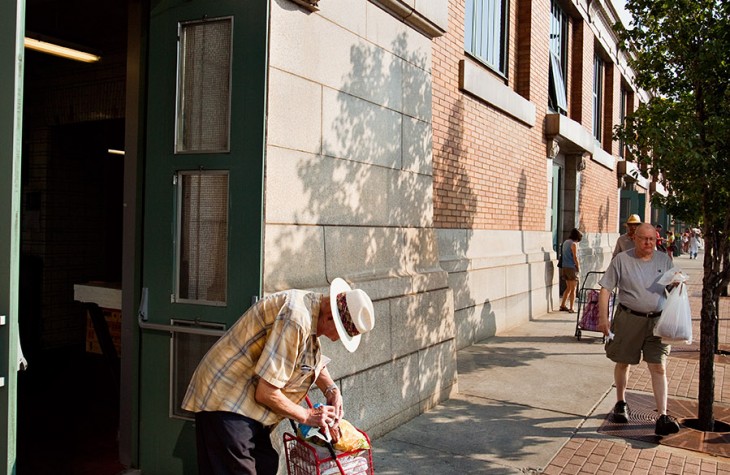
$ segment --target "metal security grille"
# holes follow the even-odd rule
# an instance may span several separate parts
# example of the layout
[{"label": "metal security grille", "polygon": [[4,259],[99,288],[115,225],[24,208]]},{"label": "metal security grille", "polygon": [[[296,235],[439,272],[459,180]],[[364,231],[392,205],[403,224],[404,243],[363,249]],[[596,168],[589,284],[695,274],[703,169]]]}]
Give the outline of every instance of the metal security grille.
[{"label": "metal security grille", "polygon": [[229,177],[227,171],[178,172],[178,235],[177,284],[176,301],[193,301],[213,305],[224,305],[226,300],[228,257],[228,203]]},{"label": "metal security grille", "polygon": [[229,151],[230,125],[230,106],[231,56],[233,21],[232,17],[219,19],[182,23],[179,28],[178,78],[176,130],[176,153],[209,153]]}]

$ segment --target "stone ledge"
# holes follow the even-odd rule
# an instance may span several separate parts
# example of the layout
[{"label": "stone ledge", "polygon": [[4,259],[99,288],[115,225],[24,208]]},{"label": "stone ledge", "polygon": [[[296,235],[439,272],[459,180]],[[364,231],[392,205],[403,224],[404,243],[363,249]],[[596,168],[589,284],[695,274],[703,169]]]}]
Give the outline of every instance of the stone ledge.
[{"label": "stone ledge", "polygon": [[374,4],[396,17],[400,19],[407,24],[432,39],[443,35],[447,31],[448,17],[448,3],[444,0],[369,0]]},{"label": "stone ledge", "polygon": [[515,92],[480,66],[469,60],[460,60],[459,65],[459,88],[473,95],[517,119],[531,127],[536,124],[536,109],[535,105]]}]

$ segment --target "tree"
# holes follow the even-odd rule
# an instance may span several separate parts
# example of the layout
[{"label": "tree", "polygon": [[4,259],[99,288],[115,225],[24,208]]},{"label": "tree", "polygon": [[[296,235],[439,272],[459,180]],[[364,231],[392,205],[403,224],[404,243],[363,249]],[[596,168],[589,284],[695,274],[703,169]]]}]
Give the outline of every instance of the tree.
[{"label": "tree", "polygon": [[649,99],[626,117],[626,121],[615,129],[615,138],[622,140],[626,146],[629,158],[642,164],[640,168],[664,184],[669,193],[667,197],[656,195],[651,200],[658,201],[673,216],[686,222],[701,223],[705,243],[700,342],[699,429],[707,431],[714,430],[714,358],[716,347],[719,296],[730,280],[730,60],[730,3],[725,0],[627,0],[626,8],[634,20],[628,29],[617,25],[623,47],[636,74],[636,85],[648,94]]}]

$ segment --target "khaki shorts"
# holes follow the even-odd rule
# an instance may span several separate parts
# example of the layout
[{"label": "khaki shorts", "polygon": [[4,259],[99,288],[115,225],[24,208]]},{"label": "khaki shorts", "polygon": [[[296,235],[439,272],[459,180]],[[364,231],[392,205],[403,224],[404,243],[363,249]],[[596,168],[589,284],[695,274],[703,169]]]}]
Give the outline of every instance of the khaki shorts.
[{"label": "khaki shorts", "polygon": [[561,276],[564,280],[569,281],[577,281],[578,279],[576,272],[574,268],[561,268]]},{"label": "khaki shorts", "polygon": [[618,305],[611,325],[611,329],[615,336],[612,340],[607,341],[605,346],[607,357],[617,363],[635,365],[640,363],[643,353],[643,360],[648,363],[665,364],[671,349],[670,345],[662,343],[661,338],[653,335],[653,329],[659,317],[651,318],[638,316],[624,310]]}]

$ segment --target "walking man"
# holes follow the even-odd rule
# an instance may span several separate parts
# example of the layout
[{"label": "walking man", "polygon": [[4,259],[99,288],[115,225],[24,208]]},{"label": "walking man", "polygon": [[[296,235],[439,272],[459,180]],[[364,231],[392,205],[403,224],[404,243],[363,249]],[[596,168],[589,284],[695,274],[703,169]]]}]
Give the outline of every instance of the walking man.
[{"label": "walking man", "polygon": [[634,240],[635,231],[641,223],[641,218],[636,214],[630,215],[625,224],[627,232],[618,238],[612,255],[612,260],[618,254],[635,247]]},{"label": "walking man", "polygon": [[[606,343],[607,357],[615,362],[614,375],[617,401],[613,411],[613,421],[627,423],[629,418],[629,410],[625,395],[629,377],[629,366],[639,364],[642,358],[647,364],[651,376],[653,392],[659,417],[656,422],[655,434],[663,436],[679,432],[679,424],[667,415],[667,394],[666,359],[670,352],[670,346],[662,342],[661,338],[653,335],[653,329],[664,305],[664,286],[658,283],[663,274],[672,268],[672,261],[666,253],[655,251],[656,241],[656,231],[652,225],[645,222],[637,228],[634,238],[635,248],[619,254],[612,260],[600,282],[599,307],[599,330],[610,339]],[[613,321],[609,323],[608,309],[611,292],[618,288],[618,303]]]}]

